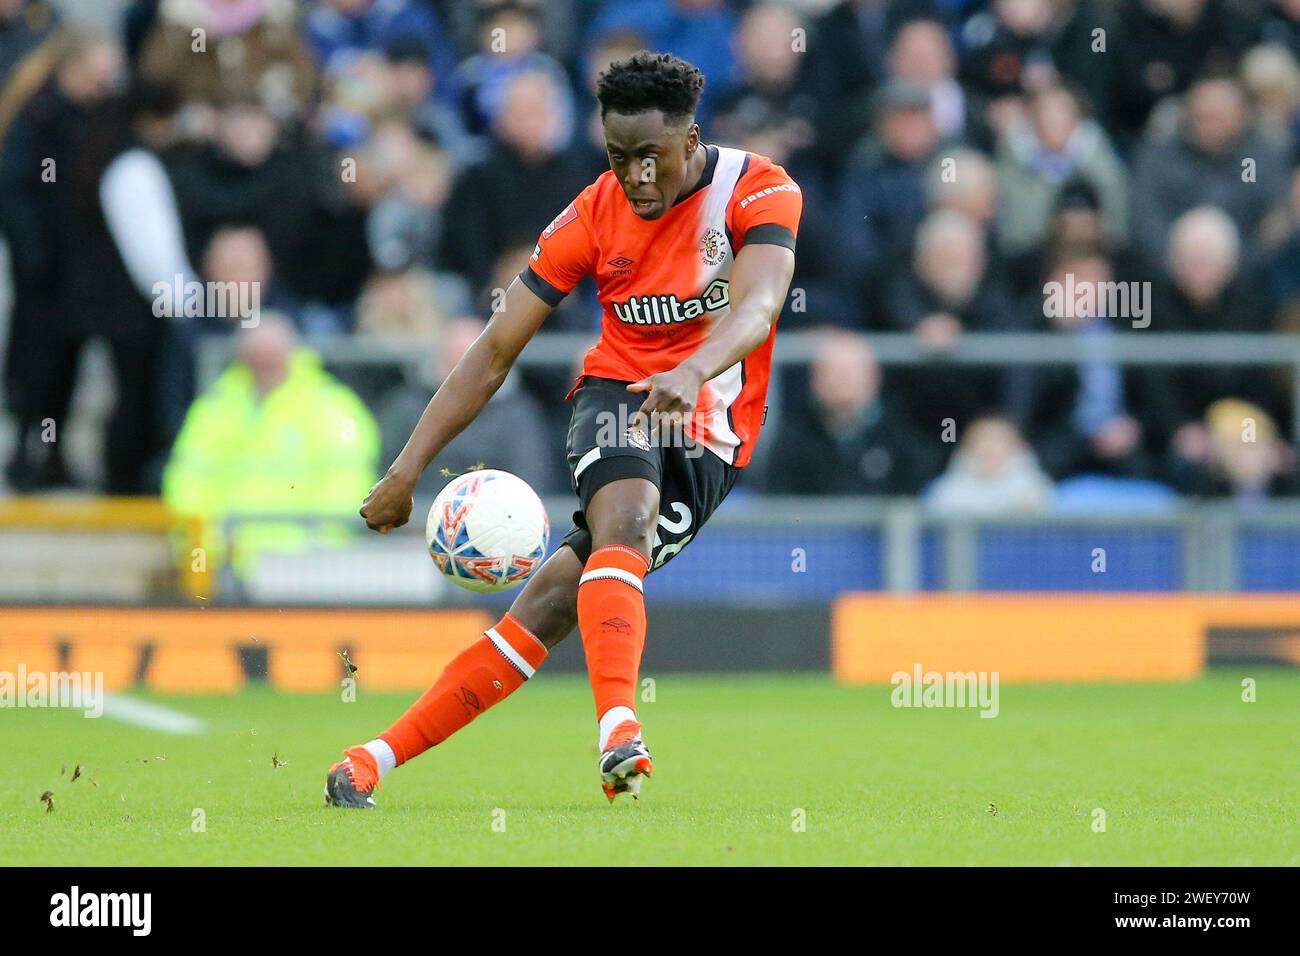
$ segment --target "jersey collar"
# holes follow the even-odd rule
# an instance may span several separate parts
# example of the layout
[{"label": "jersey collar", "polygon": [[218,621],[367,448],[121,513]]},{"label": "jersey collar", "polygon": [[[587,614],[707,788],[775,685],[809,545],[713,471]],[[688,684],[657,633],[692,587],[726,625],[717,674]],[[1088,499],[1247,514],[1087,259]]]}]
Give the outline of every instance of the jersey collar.
[{"label": "jersey collar", "polygon": [[677,206],[710,184],[713,178],[719,155],[719,148],[713,145],[705,144],[706,156],[706,164],[698,182],[687,192],[679,196],[672,205]]}]

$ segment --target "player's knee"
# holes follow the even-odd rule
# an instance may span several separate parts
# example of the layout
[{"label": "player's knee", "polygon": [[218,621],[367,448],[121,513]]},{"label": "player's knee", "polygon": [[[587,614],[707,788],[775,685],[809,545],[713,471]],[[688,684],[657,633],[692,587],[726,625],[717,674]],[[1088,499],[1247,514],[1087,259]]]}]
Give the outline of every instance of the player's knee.
[{"label": "player's knee", "polygon": [[629,504],[608,510],[591,527],[594,547],[602,547],[616,544],[634,548],[647,554],[658,515],[649,508],[638,504]]}]

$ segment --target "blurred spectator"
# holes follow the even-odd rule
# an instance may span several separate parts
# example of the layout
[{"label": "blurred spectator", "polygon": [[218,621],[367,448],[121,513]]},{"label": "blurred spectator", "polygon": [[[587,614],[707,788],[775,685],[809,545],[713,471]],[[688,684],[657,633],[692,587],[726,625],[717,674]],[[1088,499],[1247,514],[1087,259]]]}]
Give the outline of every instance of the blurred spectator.
[{"label": "blurred spectator", "polygon": [[412,38],[399,38],[389,43],[385,50],[388,72],[389,105],[400,115],[404,115],[414,130],[446,152],[458,169],[482,158],[481,145],[465,128],[457,111],[435,97],[437,78],[429,64],[429,58],[421,42]]},{"label": "blurred spectator", "polygon": [[173,166],[190,249],[206,249],[214,233],[228,223],[259,224],[278,262],[286,265],[303,256],[312,197],[303,156],[285,144],[280,123],[256,98],[237,97],[223,103],[218,118],[214,142],[179,156]]},{"label": "blurred spectator", "polygon": [[603,0],[589,30],[588,45],[598,43],[607,33],[633,30],[645,36],[649,50],[674,54],[697,66],[707,79],[698,114],[702,121],[710,118],[715,98],[739,80],[735,50],[731,40],[736,28],[736,17],[726,0],[644,0],[631,4],[618,0]]},{"label": "blurred spectator", "polygon": [[5,86],[16,67],[47,38],[58,22],[56,13],[48,0],[0,0],[0,90]]},{"label": "blurred spectator", "polygon": [[[438,265],[440,240],[444,230],[443,211],[450,193],[452,178],[451,165],[444,151],[411,139],[403,156],[393,164],[391,186],[372,208],[367,221],[367,232],[371,257],[378,268],[393,271],[415,266],[433,270]],[[395,125],[393,132],[399,136],[406,134],[410,128]]]},{"label": "blurred spectator", "polygon": [[1024,117],[1025,95],[1032,95],[1067,80],[1081,88],[1094,104],[1108,101],[1111,59],[1094,50],[1094,30],[1105,29],[1106,20],[1089,0],[993,0],[988,10],[973,15],[962,27],[961,38],[964,49],[962,74],[994,136],[1004,135]]},{"label": "blurred spectator", "polygon": [[455,223],[454,238],[446,244],[447,265],[467,276],[475,290],[482,290],[498,257],[509,248],[526,245],[530,250],[538,234],[588,183],[584,163],[572,152],[559,150],[553,134],[562,112],[562,92],[553,76],[545,72],[529,72],[516,75],[508,85],[502,110],[493,129],[493,138],[487,159],[465,171],[456,182],[446,210],[447,221]]},{"label": "blurred spectator", "polygon": [[1279,438],[1276,424],[1262,408],[1235,398],[1225,398],[1216,402],[1206,410],[1204,425],[1207,436],[1204,456],[1193,459],[1180,458],[1176,472],[1176,484],[1181,492],[1194,496],[1232,498],[1239,506],[1249,506],[1260,503],[1270,497],[1300,494],[1300,483],[1297,479],[1295,453]]},{"label": "blurred spectator", "polygon": [[[211,284],[204,287],[205,301],[201,314],[175,318],[167,329],[165,351],[158,383],[162,428],[169,443],[178,433],[196,393],[198,349],[208,338],[224,338],[234,333],[241,324],[260,322],[261,313],[275,311],[282,320],[292,321],[298,312],[298,304],[275,278],[275,265],[264,234],[255,226],[247,224],[222,226],[212,236],[200,260],[200,278]],[[212,312],[207,311],[207,290],[216,288],[229,289],[251,298],[256,289],[257,314],[248,318],[235,314],[227,300]]]},{"label": "blurred spectator", "polygon": [[[458,49],[465,51],[477,48],[483,12],[500,4],[511,4],[525,7],[537,17],[540,33],[540,47],[564,62],[571,64],[581,61],[580,48],[584,38],[582,30],[575,28],[590,12],[595,0],[465,0],[465,2],[441,3],[440,8],[446,23],[455,36]],[[643,41],[635,49],[646,48]]]},{"label": "blurred spectator", "polygon": [[1175,220],[1169,236],[1168,280],[1158,283],[1155,290],[1156,304],[1153,313],[1161,331],[1223,332],[1266,331],[1270,330],[1272,314],[1267,299],[1260,291],[1260,285],[1243,260],[1242,240],[1237,228],[1224,210],[1204,204],[1192,209]]},{"label": "blurred spectator", "polygon": [[554,148],[564,147],[571,139],[574,120],[574,104],[564,68],[551,57],[539,49],[541,34],[539,17],[533,8],[520,2],[502,2],[486,8],[482,14],[478,51],[463,61],[456,70],[455,83],[461,95],[462,117],[470,133],[483,134],[493,127],[501,113],[512,81],[523,73],[542,73],[551,75],[556,99],[550,134]]},{"label": "blurred spectator", "polygon": [[1241,65],[1241,80],[1254,112],[1258,118],[1260,132],[1273,140],[1280,150],[1292,150],[1300,140],[1300,70],[1295,55],[1285,47],[1275,44],[1254,46],[1243,58]]},{"label": "blurred spectator", "polygon": [[[336,149],[345,150],[363,146],[379,123],[403,111],[397,99],[392,66],[383,54],[363,53],[349,59],[346,67],[329,74],[324,83],[325,95],[318,114],[317,123],[324,141]],[[422,46],[418,57],[425,57]]]},{"label": "blurred spectator", "polygon": [[590,176],[594,179],[609,168],[604,132],[599,103],[595,95],[599,75],[615,61],[626,58],[646,47],[645,38],[633,29],[606,33],[588,52],[583,60],[583,87],[580,93],[582,105],[580,112],[584,115],[582,134],[575,145],[590,167]]},{"label": "blurred spectator", "polygon": [[925,506],[935,513],[953,516],[987,517],[1003,514],[1033,513],[1044,510],[1050,499],[1052,483],[1040,468],[1034,455],[1012,423],[1000,417],[985,417],[972,422],[967,429],[944,474],[927,489],[924,499]]},{"label": "blurred spectator", "polygon": [[58,431],[65,427],[80,343],[59,301],[73,253],[67,246],[76,214],[70,182],[85,125],[93,110],[119,88],[122,76],[122,52],[114,42],[78,27],[65,27],[23,65],[4,92],[0,118],[0,231],[6,239],[11,263],[13,296],[5,370],[8,404],[16,424],[16,447],[6,473],[10,484],[25,491],[69,483]]},{"label": "blurred spectator", "polygon": [[951,38],[942,24],[935,20],[915,19],[900,26],[889,48],[889,69],[891,77],[921,87],[929,92],[932,112],[937,130],[942,137],[958,138],[966,134],[969,119],[967,96],[956,76],[958,64]]},{"label": "blurred spectator", "polygon": [[[1240,238],[1232,222],[1221,209],[1202,206],[1182,215],[1175,223],[1170,238],[1169,281],[1155,284],[1152,312],[1154,330],[1198,332],[1219,331],[1251,332],[1268,330],[1271,316],[1258,280],[1242,270]],[[1170,368],[1151,373],[1161,384],[1152,390],[1148,415],[1172,441],[1174,454],[1196,460],[1205,457],[1206,435],[1201,419],[1205,408],[1217,399],[1232,396],[1244,397],[1276,413],[1283,404],[1274,380],[1252,369],[1228,366]]]},{"label": "blurred spectator", "polygon": [[814,149],[825,174],[833,178],[840,174],[855,144],[871,126],[870,94],[886,78],[889,37],[909,12],[929,5],[924,3],[883,0],[843,0],[833,6],[811,25],[807,48],[818,50],[816,55],[803,57],[803,83],[812,95],[816,106],[812,117],[816,131]]},{"label": "blurred spectator", "polygon": [[198,278],[186,255],[175,197],[160,155],[174,145],[180,101],[173,88],[138,80],[128,94],[104,105],[89,116],[72,173],[72,214],[66,224],[65,248],[74,251],[66,261],[60,306],[68,334],[69,360],[59,384],[69,392],[60,402],[69,402],[78,354],[86,340],[101,337],[111,354],[115,383],[115,403],[109,417],[105,443],[106,491],[113,494],[157,493],[156,460],[165,451],[157,391],[170,324],[156,306],[159,301],[171,302],[173,289]]},{"label": "blurred spectator", "polygon": [[1129,317],[1107,314],[1105,289],[1116,279],[1110,262],[1097,246],[1065,247],[1047,279],[1066,288],[1094,291],[1094,296],[1063,296],[1058,303],[1065,308],[1041,309],[1037,313],[1052,312],[1045,320],[1049,329],[1074,338],[1084,359],[1076,366],[1012,366],[1007,373],[1006,408],[1038,453],[1045,471],[1055,480],[1082,473],[1099,473],[1119,477],[1145,477],[1156,473],[1156,455],[1137,416],[1144,406],[1146,381],[1139,369],[1126,369],[1106,357],[1119,325]]},{"label": "blurred spectator", "polygon": [[1009,257],[1023,254],[1046,241],[1052,212],[1066,183],[1079,180],[1091,186],[1100,201],[1105,239],[1114,247],[1123,243],[1127,227],[1127,174],[1099,124],[1083,116],[1077,98],[1064,87],[1049,87],[1033,95],[1029,101],[1029,122],[1012,128],[1002,137],[998,147],[998,174],[1001,201],[1000,236],[1003,250]]},{"label": "blurred spectator", "polygon": [[306,34],[322,69],[331,74],[346,72],[352,60],[365,53],[382,53],[392,41],[402,38],[412,38],[421,42],[428,54],[430,65],[439,79],[437,86],[440,95],[450,103],[455,97],[450,80],[455,67],[454,48],[431,4],[415,0],[316,0],[306,14]]},{"label": "blurred spectator", "polygon": [[977,223],[956,210],[942,209],[928,215],[920,224],[910,269],[896,271],[888,303],[887,320],[893,328],[915,332],[922,344],[935,349],[949,348],[964,330],[987,331],[1011,325],[1011,303],[1008,291],[992,260],[985,235]]},{"label": "blurred spectator", "polygon": [[1300,59],[1300,0],[1266,0],[1264,18],[1259,30],[1259,38],[1261,42],[1280,45],[1288,50],[1294,58]]},{"label": "blurred spectator", "polygon": [[1268,267],[1268,275],[1274,300],[1278,303],[1278,331],[1300,332],[1300,166],[1292,173],[1289,203],[1281,215],[1281,228],[1285,236],[1278,248],[1272,255]]},{"label": "blurred spectator", "polygon": [[1198,76],[1227,69],[1249,42],[1254,17],[1248,6],[1230,0],[1121,0],[1114,29],[1109,32],[1113,39],[1114,87],[1107,103],[1117,131],[1127,139],[1135,139],[1140,134],[1159,99],[1187,91]]},{"label": "blurred spectator", "polygon": [[931,165],[927,178],[926,185],[929,206],[932,211],[948,210],[964,216],[981,229],[984,236],[986,249],[995,250],[1000,249],[998,217],[1000,188],[995,168],[989,158],[979,151],[959,147],[947,155],[938,157]]},{"label": "blurred spectator", "polygon": [[[347,539],[356,530],[355,510],[378,475],[379,438],[374,419],[355,394],[325,373],[316,354],[299,345],[290,323],[266,314],[257,327],[240,333],[239,358],[196,400],[187,415],[163,478],[163,498],[176,513],[203,520],[202,542],[209,568],[219,567],[228,554],[240,574],[251,570],[259,554],[275,551],[300,551]],[[228,542],[223,522],[235,516],[253,517],[261,515],[268,519],[240,526]],[[290,518],[337,519],[338,523],[317,529],[278,519]]]},{"label": "blurred spectator", "polygon": [[[518,372],[510,375],[471,425],[444,448],[421,477],[417,493],[435,496],[451,476],[482,466],[508,471],[528,481],[540,494],[559,493],[565,486],[557,471],[562,465],[562,450],[550,442],[545,417],[536,399],[520,388]],[[485,323],[477,318],[459,318],[448,323],[440,338],[436,368],[386,397],[377,413],[383,438],[383,461],[396,459],[433,393],[485,328]]]},{"label": "blurred spectator", "polygon": [[952,210],[964,215],[982,227],[991,241],[996,234],[999,193],[998,177],[991,161],[981,152],[965,148],[960,148],[936,160],[931,166],[927,179],[927,197],[930,208]]},{"label": "blurred spectator", "polygon": [[406,343],[423,349],[439,341],[446,321],[444,308],[436,279],[427,271],[413,268],[398,272],[378,272],[368,282],[357,307],[357,334]]},{"label": "blurred spectator", "polygon": [[748,148],[797,173],[800,163],[794,160],[812,145],[813,129],[809,120],[814,105],[809,94],[798,86],[800,54],[794,48],[793,36],[801,23],[788,8],[774,3],[758,3],[743,15],[736,38],[740,67],[740,80],[737,86],[718,95],[714,103],[716,115],[709,139],[732,145],[746,143]]},{"label": "blurred spectator", "polygon": [[202,260],[203,275],[210,282],[221,285],[240,285],[251,289],[257,287],[260,307],[277,313],[283,317],[300,324],[294,299],[284,288],[275,271],[275,262],[266,238],[260,229],[253,225],[233,224],[222,227],[213,235]]},{"label": "blurred spectator", "polygon": [[316,96],[317,72],[310,50],[301,38],[295,5],[277,0],[163,0],[156,21],[142,47],[138,66],[141,77],[177,88],[183,100],[213,105],[234,95],[256,98],[271,114],[283,120],[303,115]]},{"label": "blurred spectator", "polygon": [[894,263],[907,259],[917,227],[927,212],[926,174],[940,144],[929,93],[919,86],[891,80],[877,96],[877,138],[865,140],[846,170],[840,198],[839,230],[843,237],[839,261],[851,292],[866,302],[879,302],[879,290]]},{"label": "blurred spectator", "polygon": [[1164,260],[1171,225],[1176,218],[1197,205],[1219,206],[1230,216],[1246,245],[1254,243],[1269,211],[1278,204],[1289,186],[1287,153],[1253,126],[1242,88],[1230,77],[1199,80],[1186,94],[1186,116],[1175,136],[1148,140],[1136,161],[1131,217],[1137,248],[1154,264]]},{"label": "blurred spectator", "polygon": [[215,142],[180,154],[170,164],[186,232],[188,249],[205,250],[214,232],[225,225],[255,225],[266,238],[282,287],[299,300],[352,303],[370,266],[364,234],[366,210],[353,208],[342,201],[344,185],[332,158],[317,145],[287,135],[281,124],[258,100],[236,97],[223,105],[218,116]]},{"label": "blurred spectator", "polygon": [[1008,275],[1017,296],[1041,296],[1043,284],[1055,258],[1061,251],[1073,249],[1096,250],[1106,249],[1110,252],[1112,265],[1120,260],[1124,250],[1108,246],[1105,240],[1104,220],[1098,195],[1091,185],[1080,180],[1073,180],[1061,186],[1047,226],[1047,234],[1042,242],[1027,249],[1019,255],[1007,258]]},{"label": "blurred spectator", "polygon": [[771,2],[754,5],[742,18],[736,40],[741,69],[740,85],[716,97],[717,116],[704,135],[708,141],[740,148],[768,157],[786,168],[801,186],[804,206],[792,289],[802,290],[801,309],[785,309],[785,328],[832,323],[862,328],[862,311],[843,290],[839,223],[836,216],[833,185],[822,178],[813,152],[814,134],[810,120],[816,104],[799,81],[799,66],[804,54],[797,51],[792,38],[801,26],[795,15],[785,7]]},{"label": "blurred spectator", "polygon": [[769,457],[768,491],[783,494],[841,495],[854,494],[915,494],[926,474],[920,456],[922,447],[906,418],[881,389],[881,369],[864,337],[844,332],[829,333],[819,348],[811,367],[810,393],[806,402],[785,414]]},{"label": "blurred spectator", "polygon": [[930,214],[920,226],[910,270],[899,270],[891,286],[886,317],[893,328],[913,332],[921,345],[933,355],[935,361],[905,370],[900,377],[911,405],[911,415],[932,449],[939,440],[944,419],[965,423],[998,401],[998,373],[985,368],[945,366],[941,355],[954,346],[964,331],[991,331],[1015,322],[1014,302],[991,260],[985,236],[977,224],[956,211],[942,210]]}]

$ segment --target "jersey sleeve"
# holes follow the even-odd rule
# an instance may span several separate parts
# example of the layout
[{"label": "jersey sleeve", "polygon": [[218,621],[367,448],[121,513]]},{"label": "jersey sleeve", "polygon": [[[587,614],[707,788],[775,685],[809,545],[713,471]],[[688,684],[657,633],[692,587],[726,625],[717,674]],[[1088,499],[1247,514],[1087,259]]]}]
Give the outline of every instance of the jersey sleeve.
[{"label": "jersey sleeve", "polygon": [[802,208],[802,196],[800,188],[781,167],[768,161],[756,164],[737,183],[729,216],[733,244],[737,249],[747,244],[775,244],[794,250]]},{"label": "jersey sleeve", "polygon": [[594,241],[589,219],[586,191],[563,209],[541,233],[528,263],[518,277],[528,288],[549,305],[557,306],[591,270],[594,257]]}]

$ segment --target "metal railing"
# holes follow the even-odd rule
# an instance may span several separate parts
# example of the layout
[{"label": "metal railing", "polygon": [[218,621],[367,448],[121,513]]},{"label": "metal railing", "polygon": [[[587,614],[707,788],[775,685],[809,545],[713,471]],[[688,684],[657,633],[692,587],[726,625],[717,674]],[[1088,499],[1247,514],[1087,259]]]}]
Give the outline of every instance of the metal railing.
[{"label": "metal railing", "polygon": [[[849,562],[880,569],[878,576],[865,570],[848,587],[906,594],[924,591],[962,592],[1009,589],[993,582],[1005,578],[1008,564],[1019,567],[1018,577],[1032,580],[1045,548],[1074,574],[1072,583],[1022,586],[1017,589],[1232,592],[1246,587],[1238,562],[1242,542],[1258,532],[1281,539],[1280,545],[1300,556],[1300,501],[1275,501],[1245,510],[1226,502],[1185,502],[1157,513],[1042,514],[971,518],[934,515],[913,499],[746,496],[724,505],[692,544],[664,568],[655,591],[670,600],[699,600],[702,586],[717,603],[828,601],[840,585],[815,575],[790,576],[789,553],[798,546],[818,555],[818,549],[836,545]],[[302,559],[303,576],[341,561],[363,570],[376,561],[397,562],[377,571],[394,603],[475,604],[482,599],[443,585],[430,562],[426,568],[419,562],[422,513],[406,527],[385,538],[360,535],[347,547],[314,553]],[[224,568],[221,604],[265,601],[256,588],[234,577]],[[573,501],[563,498],[545,500],[552,523],[552,545],[557,547],[572,514]],[[1097,544],[1106,544],[1112,551],[1112,568],[1091,579],[1089,565]],[[1268,589],[1300,591],[1300,559],[1284,574]],[[391,589],[394,566],[414,577],[409,601]],[[355,594],[337,593],[340,603],[364,602],[367,583],[358,576]],[[232,536],[244,522],[269,520],[263,516],[229,519],[225,528]],[[1003,536],[1002,549],[990,552],[986,546],[990,536]],[[1162,570],[1148,566],[1154,543]],[[753,546],[759,537],[767,542],[766,551]],[[291,594],[271,600],[295,603]],[[421,568],[434,584],[421,580]]]},{"label": "metal railing", "polygon": [[[738,488],[685,549],[654,576],[656,600],[743,604],[825,603],[845,590],[874,590],[902,594],[930,591],[1014,590],[1216,592],[1275,590],[1300,593],[1300,500],[1279,500],[1244,509],[1230,502],[1181,502],[1157,512],[1131,513],[1102,509],[1091,512],[963,518],[935,515],[914,499],[778,497],[743,494]],[[0,514],[0,563],[7,581],[0,603],[181,602],[197,593],[220,604],[421,606],[481,604],[481,598],[450,586],[423,555],[423,502],[409,525],[385,537],[365,533],[354,513],[333,518],[266,514],[229,517],[223,524],[227,542],[236,542],[241,524],[289,521],[306,531],[325,526],[354,531],[313,546],[311,535],[298,536],[298,549],[287,553],[262,552],[237,575],[227,548],[221,567],[208,566],[199,577],[209,580],[196,591],[189,544],[172,551],[164,528],[140,523],[157,546],[146,552],[127,534],[134,524],[79,524],[77,508],[66,509],[66,521],[49,525]],[[552,524],[552,547],[557,547],[569,525],[574,500],[557,496],[545,500]],[[1089,566],[1099,550],[1108,552],[1109,566],[1099,571]],[[791,559],[806,552],[806,573],[796,573]],[[175,566],[166,584],[169,551]],[[44,561],[61,573],[43,574]]]},{"label": "metal railing", "polygon": [[1300,500],[1277,500],[1244,510],[1229,502],[1185,501],[1166,511],[1154,513],[1105,512],[1070,514],[1022,514],[991,517],[960,517],[936,515],[912,498],[819,498],[755,496],[741,509],[722,509],[711,519],[705,535],[720,528],[750,528],[761,526],[846,529],[856,527],[882,535],[882,589],[896,593],[911,593],[922,590],[924,537],[933,535],[942,559],[940,590],[977,591],[983,578],[978,546],[981,534],[996,531],[1057,531],[1147,533],[1163,531],[1177,535],[1182,568],[1182,590],[1227,593],[1241,588],[1237,558],[1240,535],[1252,531],[1294,533],[1300,549]]}]

